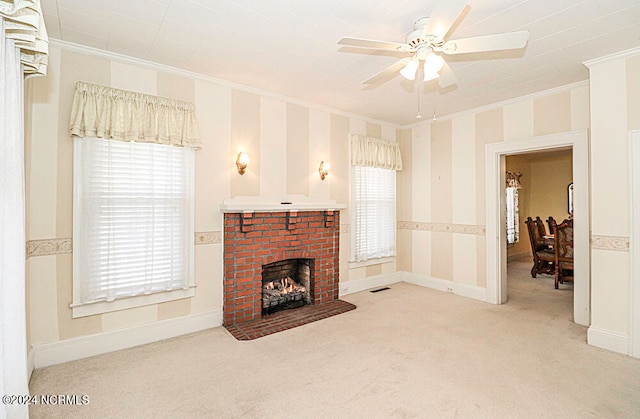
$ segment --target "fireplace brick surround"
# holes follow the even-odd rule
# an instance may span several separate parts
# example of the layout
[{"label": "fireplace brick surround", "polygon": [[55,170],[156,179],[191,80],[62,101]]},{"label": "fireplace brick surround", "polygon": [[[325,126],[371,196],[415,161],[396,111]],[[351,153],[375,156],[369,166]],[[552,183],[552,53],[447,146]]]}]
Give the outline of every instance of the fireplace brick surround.
[{"label": "fireplace brick surround", "polygon": [[311,274],[312,282],[310,297],[312,305],[316,305],[333,302],[338,299],[339,281],[339,237],[340,213],[336,210],[316,210],[264,211],[250,211],[224,212],[224,269],[223,290],[224,294],[223,317],[223,326],[230,326],[257,320],[262,317],[262,269],[263,265],[288,259],[311,259]]}]

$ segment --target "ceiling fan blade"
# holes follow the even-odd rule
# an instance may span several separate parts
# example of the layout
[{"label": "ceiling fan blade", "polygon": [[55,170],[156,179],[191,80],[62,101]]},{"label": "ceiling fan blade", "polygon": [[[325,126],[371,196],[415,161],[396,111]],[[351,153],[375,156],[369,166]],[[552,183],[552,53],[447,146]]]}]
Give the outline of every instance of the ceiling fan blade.
[{"label": "ceiling fan blade", "polygon": [[390,78],[401,70],[412,58],[403,58],[395,63],[388,67],[366,80],[361,83],[369,85],[375,84],[383,80]]},{"label": "ceiling fan blade", "polygon": [[453,40],[446,42],[442,48],[442,52],[446,54],[458,54],[502,50],[523,48],[527,43],[529,34],[528,30],[508,33],[483,36],[468,38]]},{"label": "ceiling fan blade", "polygon": [[436,36],[433,41],[438,42],[443,40],[456,21],[460,18],[467,7],[467,0],[440,0],[434,7],[427,23],[423,31],[422,39],[430,35]]},{"label": "ceiling fan blade", "polygon": [[452,70],[445,61],[441,72],[440,70],[440,75],[438,83],[441,88],[446,88],[450,86],[458,84],[458,80],[456,76]]},{"label": "ceiling fan blade", "polygon": [[372,40],[358,38],[342,37],[338,43],[338,44],[343,45],[374,49],[382,50],[401,51],[407,51],[412,48],[406,44],[400,43],[382,41]]}]

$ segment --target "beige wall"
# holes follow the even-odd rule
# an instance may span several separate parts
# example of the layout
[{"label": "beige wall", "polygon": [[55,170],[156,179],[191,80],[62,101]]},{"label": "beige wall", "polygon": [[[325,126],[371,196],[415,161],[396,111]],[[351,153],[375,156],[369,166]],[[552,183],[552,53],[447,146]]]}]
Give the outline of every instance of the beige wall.
[{"label": "beige wall", "polygon": [[[40,345],[194,314],[220,311],[222,307],[222,247],[220,241],[221,220],[220,205],[225,198],[241,195],[262,195],[303,194],[335,199],[339,203],[349,205],[349,133],[373,135],[392,140],[396,140],[396,127],[287,102],[200,79],[196,79],[143,66],[53,47],[50,52],[49,73],[47,77],[28,79],[26,87],[26,104],[28,112],[26,132],[27,204],[27,238],[30,250],[27,261],[29,340],[31,345]],[[197,285],[195,297],[171,302],[74,319],[69,305],[72,300],[72,194],[73,142],[67,131],[75,80],[195,102],[204,147],[196,153],[195,186],[195,276]],[[342,212],[340,263],[342,283],[352,278],[361,279],[397,271],[395,258],[381,264],[354,268],[349,265],[350,222],[348,209]],[[245,175],[240,176],[235,169],[235,157],[240,150],[250,154],[250,164]],[[331,173],[325,181],[320,181],[318,167],[321,160],[331,162]]]},{"label": "beige wall", "polygon": [[[372,135],[401,142],[406,169],[398,174],[399,257],[376,266],[349,265],[350,209],[342,212],[340,263],[341,281],[360,280],[399,269],[480,289],[485,288],[485,144],[590,128],[591,270],[591,326],[621,336],[629,335],[629,249],[613,245],[630,238],[628,130],[640,128],[640,57],[627,57],[599,62],[590,66],[590,82],[540,97],[525,98],[483,112],[471,113],[397,131],[395,127],[247,92],[223,85],[53,47],[50,54],[49,76],[27,80],[26,174],[27,236],[31,248],[27,262],[29,337],[32,346],[203,312],[221,310],[221,285],[220,204],[223,199],[242,194],[305,193],[328,197],[350,205],[349,133]],[[196,158],[196,231],[203,234],[196,241],[196,296],[192,299],[76,319],[71,319],[72,259],[70,239],[72,235],[72,142],[67,131],[74,81],[79,80],[196,102],[204,146]],[[246,175],[239,177],[232,162],[240,149],[249,152],[252,160]],[[317,175],[319,160],[329,159],[333,171],[324,183]],[[549,173],[549,168],[529,164],[532,180],[538,172]],[[530,212],[553,213],[555,209],[530,207]]]},{"label": "beige wall", "polygon": [[[403,242],[412,245],[401,254],[411,256],[409,263],[402,259],[403,267],[411,266],[411,271],[422,276],[445,280],[468,287],[482,289],[486,287],[485,236],[486,213],[485,204],[485,144],[589,128],[589,89],[587,85],[579,85],[545,96],[520,100],[486,111],[458,116],[412,128],[412,163],[410,172],[402,175],[412,178],[405,180],[413,189],[410,199],[403,197],[403,207],[412,209],[411,213],[404,212],[400,225]],[[531,172],[522,180],[527,184],[527,178],[540,177],[540,182],[548,182],[552,178],[563,184],[558,193],[563,195],[568,181],[566,174],[571,172],[570,164],[567,160],[527,162],[521,172]],[[554,207],[534,206],[530,210],[563,218],[555,204],[560,198],[553,197]],[[521,225],[521,237],[528,247],[526,231]],[[533,199],[524,197],[525,209]],[[533,194],[544,194],[541,190],[534,189]]]},{"label": "beige wall", "polygon": [[549,216],[553,216],[556,221],[560,222],[568,217],[567,187],[572,181],[573,177],[571,151],[569,151],[555,155],[532,159],[530,163],[531,182],[530,189],[529,213],[524,215],[533,217],[539,216],[546,221]]},{"label": "beige wall", "polygon": [[[628,337],[630,332],[630,307],[629,302],[631,261],[628,244],[631,228],[630,211],[629,130],[640,128],[640,54],[632,57],[622,57],[605,60],[590,65],[591,135],[591,196],[592,208],[591,219],[592,247],[591,315],[592,325],[590,332],[604,331],[621,339]],[[626,247],[613,244],[626,242]]]}]

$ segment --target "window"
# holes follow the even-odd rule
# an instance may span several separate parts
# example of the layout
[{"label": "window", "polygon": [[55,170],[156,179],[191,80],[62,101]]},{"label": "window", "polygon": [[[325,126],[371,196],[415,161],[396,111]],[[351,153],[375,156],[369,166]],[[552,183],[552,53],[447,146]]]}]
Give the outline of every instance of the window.
[{"label": "window", "polygon": [[518,191],[517,187],[506,187],[506,200],[507,218],[506,222],[507,234],[507,243],[512,244],[517,243],[519,239],[519,212]]},{"label": "window", "polygon": [[353,219],[354,228],[353,239],[353,260],[358,261],[364,261],[375,258],[395,256],[396,252],[396,170],[359,166],[354,166],[354,201],[355,215]]},{"label": "window", "polygon": [[73,247],[74,271],[74,317],[181,298],[193,295],[193,219],[194,149],[151,143],[143,143],[76,137],[74,141],[74,220]]}]

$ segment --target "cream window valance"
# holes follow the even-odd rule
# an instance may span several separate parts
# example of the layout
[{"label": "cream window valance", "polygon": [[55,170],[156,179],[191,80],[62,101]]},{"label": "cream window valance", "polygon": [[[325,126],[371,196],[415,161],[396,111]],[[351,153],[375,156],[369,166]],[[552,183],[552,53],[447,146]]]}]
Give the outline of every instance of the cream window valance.
[{"label": "cream window valance", "polygon": [[6,38],[14,41],[14,45],[20,50],[20,57],[25,76],[38,75],[46,75],[48,59],[48,39],[41,9],[40,0],[0,0],[0,15],[4,21],[3,26]]},{"label": "cream window valance", "polygon": [[380,168],[394,170],[402,170],[402,162],[399,144],[397,143],[376,138],[353,134],[352,133],[351,138],[352,165],[357,166],[362,166]]},{"label": "cream window valance", "polygon": [[189,147],[196,149],[201,148],[199,132],[194,104],[181,101],[81,82],[76,82],[75,93],[70,120],[71,135],[82,137],[94,137],[124,141],[135,141]]}]

